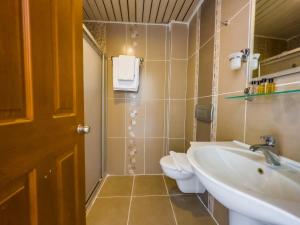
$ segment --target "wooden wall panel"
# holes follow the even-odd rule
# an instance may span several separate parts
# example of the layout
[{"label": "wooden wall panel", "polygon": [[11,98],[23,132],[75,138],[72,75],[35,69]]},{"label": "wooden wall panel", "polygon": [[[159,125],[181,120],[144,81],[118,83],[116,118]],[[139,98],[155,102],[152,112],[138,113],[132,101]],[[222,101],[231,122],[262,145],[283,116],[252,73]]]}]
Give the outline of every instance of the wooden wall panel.
[{"label": "wooden wall panel", "polygon": [[53,34],[54,46],[56,46],[54,49],[55,78],[54,89],[54,114],[59,116],[62,115],[75,113],[74,110],[76,101],[75,90],[75,77],[73,52],[75,51],[74,46],[74,24],[72,23],[74,14],[73,9],[73,0],[63,1],[55,0],[57,1],[53,1],[53,27],[54,29]]},{"label": "wooden wall panel", "polygon": [[1,3],[2,7],[8,10],[1,10],[0,16],[0,20],[4,22],[8,18],[13,21],[9,23],[3,23],[0,29],[1,42],[0,43],[0,94],[1,98],[0,105],[0,122],[14,121],[18,119],[29,117],[31,116],[31,102],[29,98],[31,95],[30,85],[31,79],[29,54],[30,56],[30,45],[28,36],[29,34],[29,20],[28,16],[25,12],[25,8],[27,7],[27,1],[13,0],[3,0]]}]

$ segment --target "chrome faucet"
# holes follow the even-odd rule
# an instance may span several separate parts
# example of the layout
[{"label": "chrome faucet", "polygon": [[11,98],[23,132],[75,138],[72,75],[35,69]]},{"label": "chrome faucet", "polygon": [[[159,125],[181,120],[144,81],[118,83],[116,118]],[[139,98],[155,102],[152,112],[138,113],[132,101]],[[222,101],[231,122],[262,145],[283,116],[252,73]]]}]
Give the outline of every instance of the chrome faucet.
[{"label": "chrome faucet", "polygon": [[275,145],[276,143],[276,141],[274,137],[272,136],[263,136],[260,138],[266,142],[263,144],[258,144],[250,146],[250,150],[254,151],[260,151],[264,154],[267,164],[271,165],[272,166],[280,166],[281,164],[280,165],[279,153]]}]

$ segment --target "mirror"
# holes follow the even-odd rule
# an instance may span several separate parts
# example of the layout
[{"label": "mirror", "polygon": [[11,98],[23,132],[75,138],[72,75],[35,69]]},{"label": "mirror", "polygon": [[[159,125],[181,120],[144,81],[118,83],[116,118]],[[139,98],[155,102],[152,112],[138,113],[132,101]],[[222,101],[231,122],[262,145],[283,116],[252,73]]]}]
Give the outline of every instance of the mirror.
[{"label": "mirror", "polygon": [[255,12],[253,53],[251,59],[251,64],[252,78],[263,76],[270,77],[276,77],[295,73],[300,71],[300,0],[256,0],[255,8]]}]

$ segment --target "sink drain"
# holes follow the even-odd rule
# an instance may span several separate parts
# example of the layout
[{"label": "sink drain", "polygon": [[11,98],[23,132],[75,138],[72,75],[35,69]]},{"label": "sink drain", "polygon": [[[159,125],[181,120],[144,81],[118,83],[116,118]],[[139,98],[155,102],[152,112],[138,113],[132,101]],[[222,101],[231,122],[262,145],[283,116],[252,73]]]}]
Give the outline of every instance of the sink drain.
[{"label": "sink drain", "polygon": [[257,170],[259,174],[263,174],[264,172],[262,168],[258,168]]}]

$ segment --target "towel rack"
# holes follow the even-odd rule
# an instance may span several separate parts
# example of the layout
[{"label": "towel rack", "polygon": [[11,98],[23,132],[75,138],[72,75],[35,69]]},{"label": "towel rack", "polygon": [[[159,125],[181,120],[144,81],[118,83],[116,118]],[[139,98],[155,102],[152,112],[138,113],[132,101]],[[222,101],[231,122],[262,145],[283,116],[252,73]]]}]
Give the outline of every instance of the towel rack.
[{"label": "towel rack", "polygon": [[[144,62],[144,58],[140,57],[135,57],[138,58],[140,60],[140,64],[142,64]],[[111,56],[111,61],[112,61],[114,57],[119,57],[117,56]]]}]

